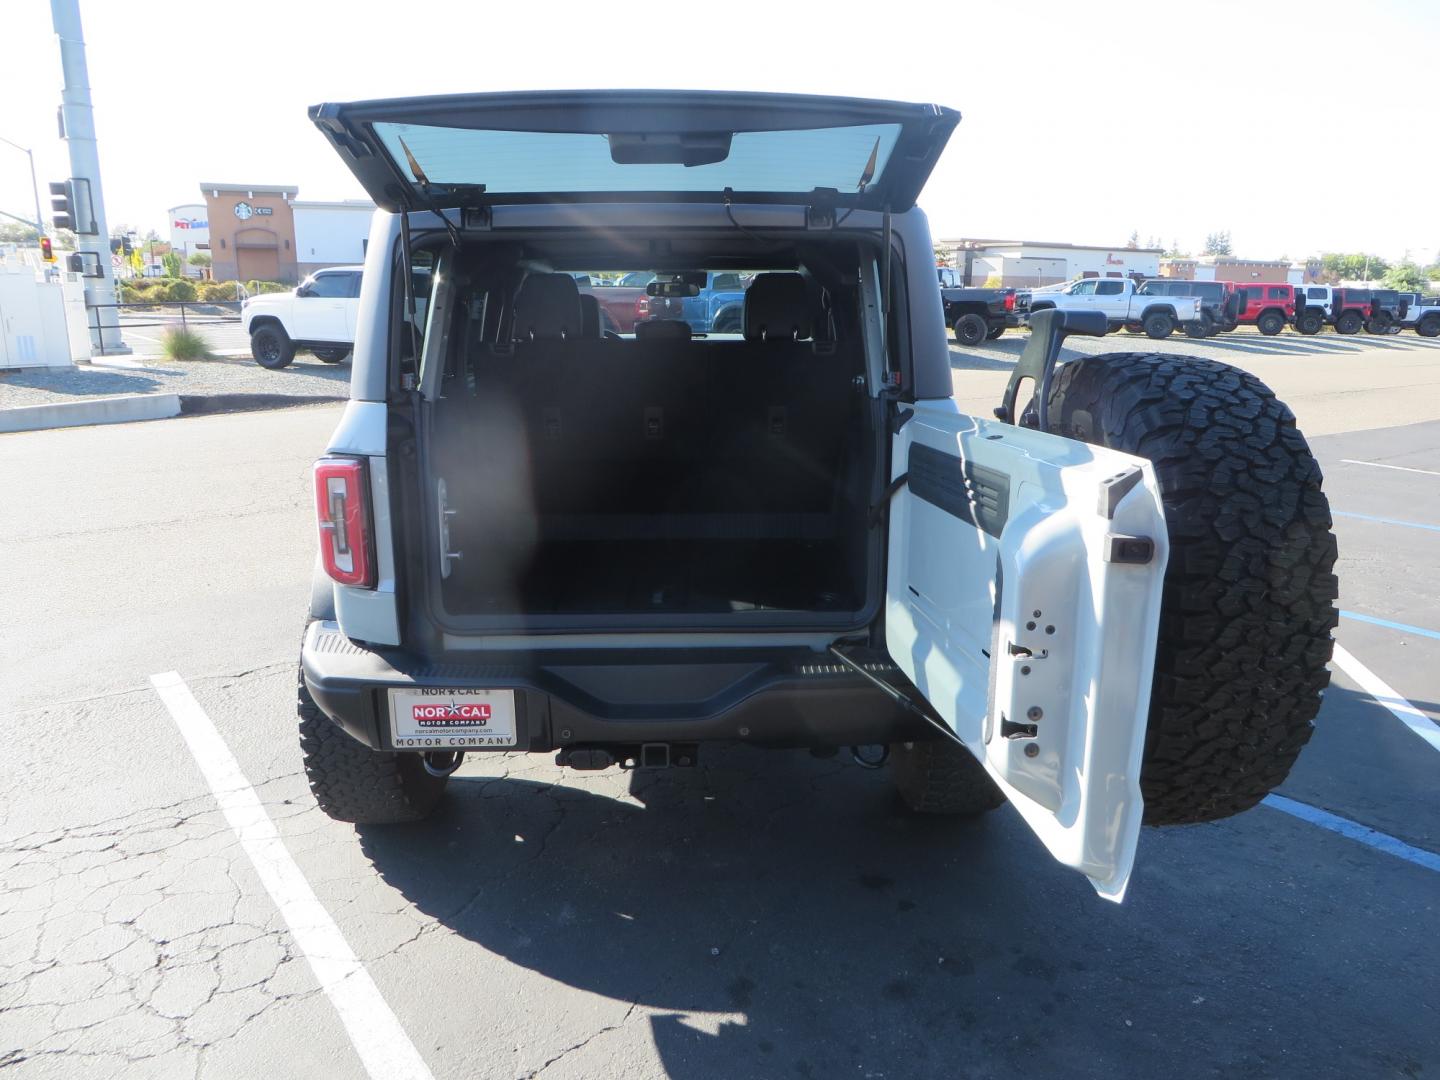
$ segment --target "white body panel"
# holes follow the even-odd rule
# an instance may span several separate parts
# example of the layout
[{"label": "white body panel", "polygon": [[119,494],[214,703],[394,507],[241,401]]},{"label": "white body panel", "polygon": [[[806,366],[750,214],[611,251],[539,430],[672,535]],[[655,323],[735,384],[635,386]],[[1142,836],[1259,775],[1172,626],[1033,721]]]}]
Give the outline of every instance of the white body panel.
[{"label": "white body panel", "polygon": [[[1037,431],[971,418],[946,399],[917,402],[914,415],[894,439],[893,475],[910,474],[892,503],[886,605],[886,639],[893,659],[991,774],[1057,860],[1086,874],[1103,897],[1121,899],[1132,865],[1143,808],[1139,780],[1168,544],[1156,479],[1148,461]],[[1146,563],[1110,562],[1106,556],[1110,534],[1151,539],[1154,556]],[[1108,480],[1139,469],[1108,518],[1101,495]],[[948,494],[948,510],[932,500]],[[1033,734],[1015,730],[1033,724]]]}]

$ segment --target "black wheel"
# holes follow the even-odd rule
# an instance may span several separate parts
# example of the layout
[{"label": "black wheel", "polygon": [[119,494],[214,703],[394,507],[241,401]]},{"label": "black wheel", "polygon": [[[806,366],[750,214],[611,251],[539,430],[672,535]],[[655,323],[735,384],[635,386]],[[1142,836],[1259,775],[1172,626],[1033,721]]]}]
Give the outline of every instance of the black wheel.
[{"label": "black wheel", "polygon": [[1284,780],[1308,739],[1327,681],[1338,590],[1333,569],[1337,551],[1320,471],[1291,411],[1255,376],[1228,365],[1189,356],[1124,353],[1079,358],[1058,368],[1049,408],[1053,431],[1153,461],[1162,494],[1170,547],[1141,780],[1147,824],[1178,824],[1215,820],[1249,809]]},{"label": "black wheel", "polygon": [[1440,316],[1430,315],[1421,319],[1414,329],[1419,336],[1432,338],[1440,335]]},{"label": "black wheel", "polygon": [[1387,335],[1390,331],[1390,320],[1386,317],[1383,316],[1379,317],[1373,317],[1365,321],[1364,326],[1367,333],[1374,335]]},{"label": "black wheel", "polygon": [[1189,322],[1184,324],[1184,330],[1187,336],[1197,340],[1206,338],[1215,332],[1213,318],[1207,314],[1203,314],[1199,320]]},{"label": "black wheel", "polygon": [[1001,326],[991,328],[987,331],[986,340],[997,340],[1004,334],[1006,327]]},{"label": "black wheel", "polygon": [[1351,335],[1358,333],[1362,327],[1364,321],[1359,313],[1352,311],[1341,314],[1335,324],[1335,329],[1338,334]]},{"label": "black wheel", "polygon": [[977,759],[965,748],[950,740],[944,738],[931,741],[893,744],[890,749],[890,768],[899,795],[908,808],[917,813],[962,816],[978,816],[1003,804],[1006,798]]},{"label": "black wheel", "polygon": [[340,364],[350,352],[350,348],[317,348],[311,350],[317,359],[326,364]]},{"label": "black wheel", "polygon": [[984,318],[974,313],[959,315],[954,323],[953,329],[956,341],[964,346],[972,347],[977,345],[984,340],[989,328]]},{"label": "black wheel", "polygon": [[1166,312],[1152,312],[1144,317],[1143,322],[1144,333],[1149,337],[1158,340],[1168,338],[1173,332],[1175,328],[1175,319]]},{"label": "black wheel", "polygon": [[1257,320],[1257,328],[1262,335],[1271,336],[1279,334],[1285,326],[1285,319],[1279,312],[1269,311],[1261,314]]},{"label": "black wheel", "polygon": [[283,329],[274,324],[265,324],[252,331],[251,338],[252,356],[260,366],[270,369],[280,369],[289,365],[294,359],[295,347]]},{"label": "black wheel", "polygon": [[718,313],[712,325],[712,333],[742,333],[741,313],[733,308],[727,308]]},{"label": "black wheel", "polygon": [[447,779],[426,773],[419,755],[374,751],[352,738],[322,713],[309,694],[302,678],[299,682],[297,708],[303,764],[312,793],[321,809],[334,820],[364,824],[391,824],[421,821],[432,812],[446,787]]},{"label": "black wheel", "polygon": [[1318,313],[1307,313],[1301,315],[1297,320],[1296,327],[1299,332],[1306,335],[1318,334],[1323,327],[1323,317]]}]

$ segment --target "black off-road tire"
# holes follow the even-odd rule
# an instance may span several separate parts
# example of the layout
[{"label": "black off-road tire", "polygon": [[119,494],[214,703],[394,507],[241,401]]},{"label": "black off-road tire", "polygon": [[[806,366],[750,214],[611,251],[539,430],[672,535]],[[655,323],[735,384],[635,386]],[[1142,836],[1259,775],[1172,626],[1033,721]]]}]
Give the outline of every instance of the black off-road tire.
[{"label": "black off-road tire", "polygon": [[281,369],[289,365],[294,359],[295,347],[288,335],[281,327],[273,323],[266,323],[254,329],[251,334],[251,346],[252,356],[260,366],[273,370]]},{"label": "black off-road tire", "polygon": [[1147,824],[1168,825],[1217,820],[1251,808],[1285,779],[1307,740],[1326,685],[1337,611],[1336,548],[1321,472],[1290,410],[1258,378],[1228,365],[1189,356],[1119,353],[1079,358],[1058,368],[1050,402],[1051,428],[1058,433],[1151,459],[1162,493],[1170,547],[1141,780]]},{"label": "black off-road tire", "polygon": [[991,341],[999,339],[1004,333],[1007,328],[1004,326],[990,328],[987,332],[986,339]]},{"label": "black off-road tire", "polygon": [[1284,316],[1277,312],[1263,312],[1257,320],[1257,329],[1263,336],[1277,336],[1284,328],[1285,322]]},{"label": "black off-road tire", "polygon": [[1005,803],[1005,796],[980,763],[967,749],[948,739],[942,738],[928,741],[892,744],[889,761],[893,779],[899,795],[907,808],[916,813],[969,817],[978,816]]},{"label": "black off-road tire", "polygon": [[1210,336],[1215,333],[1214,321],[1208,314],[1204,314],[1200,319],[1185,323],[1183,327],[1186,336],[1196,340],[1201,340]]},{"label": "black off-road tire", "polygon": [[1440,336],[1440,316],[1430,315],[1423,318],[1418,322],[1415,328],[1417,335],[1429,338]]},{"label": "black off-road tire", "polygon": [[446,786],[447,778],[432,776],[424,770],[419,755],[374,751],[352,738],[320,711],[300,678],[298,688],[297,712],[303,763],[310,788],[321,809],[334,820],[370,825],[420,822],[434,810]]},{"label": "black off-road tire", "polygon": [[1322,316],[1317,313],[1309,313],[1301,315],[1297,320],[1296,328],[1300,333],[1308,336],[1318,334],[1323,329],[1324,321]]},{"label": "black off-road tire", "polygon": [[969,313],[958,316],[955,321],[953,327],[954,336],[958,343],[967,347],[974,347],[984,340],[989,328],[985,319],[977,314]]},{"label": "black off-road tire", "polygon": [[1337,333],[1344,335],[1352,335],[1357,333],[1362,329],[1364,321],[1359,313],[1351,311],[1343,313],[1335,322],[1335,329]]},{"label": "black off-road tire", "polygon": [[322,362],[328,364],[340,364],[351,351],[347,346],[337,348],[315,348],[311,350],[314,356]]},{"label": "black off-road tire", "polygon": [[1390,332],[1390,321],[1388,317],[1378,317],[1369,319],[1365,321],[1365,329],[1368,334],[1379,336],[1388,335]]},{"label": "black off-road tire", "polygon": [[1175,329],[1175,319],[1166,312],[1152,312],[1144,317],[1143,322],[1144,331],[1147,336],[1156,340],[1162,340],[1169,337]]}]

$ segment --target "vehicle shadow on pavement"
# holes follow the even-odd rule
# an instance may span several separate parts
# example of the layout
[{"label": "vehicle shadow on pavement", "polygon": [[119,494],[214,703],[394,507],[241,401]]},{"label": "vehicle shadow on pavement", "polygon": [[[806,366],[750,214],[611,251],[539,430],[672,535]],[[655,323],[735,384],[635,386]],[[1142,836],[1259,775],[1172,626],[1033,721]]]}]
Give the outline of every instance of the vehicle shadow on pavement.
[{"label": "vehicle shadow on pavement", "polygon": [[[1384,1005],[1388,993],[1420,993],[1419,979],[1395,973],[1430,971],[1437,948],[1412,937],[1402,942],[1386,927],[1425,924],[1424,889],[1392,876],[1426,873],[1268,809],[1223,824],[1145,832],[1130,899],[1121,907],[1098,900],[1082,878],[1053,864],[1009,807],[973,822],[918,818],[899,809],[886,777],[834,760],[736,747],[711,752],[700,769],[630,774],[630,796],[617,799],[615,775],[581,776],[510,759],[527,777],[456,777],[437,817],[419,828],[360,827],[361,848],[389,885],[441,924],[511,962],[559,983],[647,1010],[653,1045],[669,1078],[885,1076],[889,1077],[1191,1075],[1202,1060],[1220,1075],[1414,1075],[1427,1046],[1424,1024]],[[475,1024],[482,1025],[495,995],[515,992],[475,993]],[[581,1074],[604,1075],[596,1062],[574,1061]],[[1345,1014],[1344,1040],[1324,1017]],[[1277,981],[1305,994],[1275,993]]]}]

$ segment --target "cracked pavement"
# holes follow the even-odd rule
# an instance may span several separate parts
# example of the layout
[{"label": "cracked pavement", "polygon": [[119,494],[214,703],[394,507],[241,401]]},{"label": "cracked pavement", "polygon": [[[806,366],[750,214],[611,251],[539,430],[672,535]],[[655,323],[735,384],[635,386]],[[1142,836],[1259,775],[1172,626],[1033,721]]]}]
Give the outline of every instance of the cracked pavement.
[{"label": "cracked pavement", "polygon": [[[364,1078],[360,1060],[147,679],[154,672],[179,670],[237,758],[299,867],[436,1077],[547,1080],[873,1077],[1422,1077],[1440,1069],[1435,874],[1265,808],[1217,825],[1144,833],[1131,896],[1121,908],[1099,902],[1082,879],[1053,865],[1012,810],[960,825],[898,814],[885,774],[798,753],[706,748],[699,769],[567,775],[544,756],[470,756],[433,819],[416,828],[351,828],[318,813],[299,771],[293,720],[293,662],[313,559],[307,473],[337,410],[311,409],[0,438],[0,466],[25,514],[0,517],[0,551],[13,574],[0,627],[0,707],[8,732],[0,774],[0,1077]],[[1341,676],[1286,794],[1440,851],[1432,754]],[[1418,583],[1391,607],[1374,524],[1343,525],[1345,605],[1436,626],[1435,555],[1422,544],[1386,538]],[[1440,644],[1416,639],[1399,648],[1377,628],[1341,626],[1341,639],[1423,709],[1440,700]],[[1337,468],[1382,436],[1319,440],[1333,498],[1367,514],[1404,493]],[[1382,434],[1402,462],[1440,470],[1440,426]]]}]

